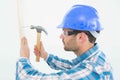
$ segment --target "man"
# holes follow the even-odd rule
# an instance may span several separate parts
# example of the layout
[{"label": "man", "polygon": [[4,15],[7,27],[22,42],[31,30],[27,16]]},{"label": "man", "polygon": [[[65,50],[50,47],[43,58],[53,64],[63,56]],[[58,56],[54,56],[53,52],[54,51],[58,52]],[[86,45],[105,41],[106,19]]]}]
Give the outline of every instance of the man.
[{"label": "man", "polygon": [[41,43],[41,48],[39,52],[36,46],[34,47],[34,51],[35,55],[40,55],[48,64],[51,68],[58,70],[61,70],[57,73],[53,73],[49,74],[43,73],[34,69],[31,64],[29,59],[30,53],[29,48],[27,42],[27,40],[24,36],[21,40],[21,44],[20,57],[21,57],[17,62],[16,76],[16,80],[113,80],[112,69],[106,58],[105,54],[99,49],[99,46],[97,42],[96,44],[96,40],[99,35],[101,30],[103,29],[100,24],[99,18],[97,10],[90,6],[84,5],[74,5],[68,12],[65,16],[61,25],[58,26],[58,27],[63,29],[63,32],[60,37],[62,40],[64,45],[64,49],[67,51],[72,51],[75,53],[76,57],[76,58],[71,61],[63,59],[48,53],[44,48],[42,42]]}]

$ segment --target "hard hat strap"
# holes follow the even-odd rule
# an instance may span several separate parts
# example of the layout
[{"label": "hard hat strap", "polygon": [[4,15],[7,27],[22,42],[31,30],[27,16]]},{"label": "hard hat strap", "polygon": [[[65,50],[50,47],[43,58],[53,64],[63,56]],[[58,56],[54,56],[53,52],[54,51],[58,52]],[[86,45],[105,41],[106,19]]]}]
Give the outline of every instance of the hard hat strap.
[{"label": "hard hat strap", "polygon": [[96,38],[98,38],[99,34],[98,32],[94,31],[88,31]]}]

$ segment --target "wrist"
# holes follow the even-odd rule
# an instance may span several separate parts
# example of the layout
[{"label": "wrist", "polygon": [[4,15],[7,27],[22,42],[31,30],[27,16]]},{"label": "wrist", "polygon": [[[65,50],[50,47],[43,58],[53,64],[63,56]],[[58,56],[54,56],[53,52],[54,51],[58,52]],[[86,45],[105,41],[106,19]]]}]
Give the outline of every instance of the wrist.
[{"label": "wrist", "polygon": [[18,59],[25,59],[29,60],[29,58],[25,57],[21,57]]},{"label": "wrist", "polygon": [[29,56],[24,55],[20,55],[21,58],[25,58],[29,59]]},{"label": "wrist", "polygon": [[45,61],[48,55],[48,53],[46,51],[44,56],[43,57]]}]

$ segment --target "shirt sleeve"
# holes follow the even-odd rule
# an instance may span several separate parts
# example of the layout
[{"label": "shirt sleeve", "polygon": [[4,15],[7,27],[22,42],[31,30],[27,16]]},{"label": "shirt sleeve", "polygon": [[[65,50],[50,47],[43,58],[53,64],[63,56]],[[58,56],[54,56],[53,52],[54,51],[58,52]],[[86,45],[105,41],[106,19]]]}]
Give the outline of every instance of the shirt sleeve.
[{"label": "shirt sleeve", "polygon": [[74,65],[71,61],[60,58],[51,54],[49,54],[46,60],[47,64],[53,69],[58,70],[64,70],[71,69]]},{"label": "shirt sleeve", "polygon": [[48,74],[42,73],[35,69],[34,68],[31,64],[29,60],[30,59],[25,58],[21,58],[17,61],[16,66],[16,80],[59,80],[59,75],[58,74],[60,73],[54,73]]},{"label": "shirt sleeve", "polygon": [[89,80],[93,79],[91,80],[96,80],[97,77],[99,80],[99,75],[91,71],[90,69],[86,68],[83,66],[82,65],[79,67],[74,68],[66,70],[61,70],[61,71],[57,73],[53,73],[47,74],[41,72],[35,69],[34,68],[31,64],[29,60],[30,59],[24,58],[22,58],[18,60],[16,64],[16,80]]}]

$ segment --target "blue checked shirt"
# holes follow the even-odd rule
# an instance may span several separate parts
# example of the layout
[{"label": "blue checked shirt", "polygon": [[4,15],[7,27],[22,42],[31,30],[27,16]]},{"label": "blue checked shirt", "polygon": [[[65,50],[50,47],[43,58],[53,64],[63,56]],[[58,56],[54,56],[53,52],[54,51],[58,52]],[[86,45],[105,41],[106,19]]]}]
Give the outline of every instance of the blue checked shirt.
[{"label": "blue checked shirt", "polygon": [[95,44],[95,46],[81,55],[77,57],[71,61],[70,61],[63,59],[59,58],[56,56],[49,54],[49,55],[46,60],[46,61],[51,68],[56,70],[60,70],[60,72],[48,74],[40,72],[32,67],[32,65],[29,60],[30,59],[25,58],[21,58],[17,61],[16,66],[16,80],[113,80],[112,69],[106,58],[104,53],[100,50],[99,49],[98,44]]}]

